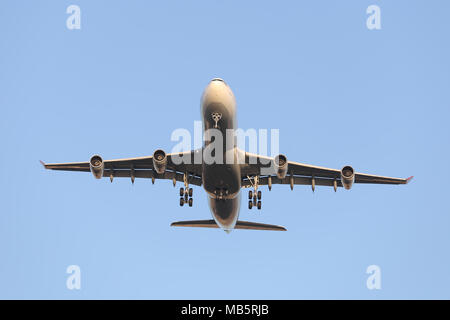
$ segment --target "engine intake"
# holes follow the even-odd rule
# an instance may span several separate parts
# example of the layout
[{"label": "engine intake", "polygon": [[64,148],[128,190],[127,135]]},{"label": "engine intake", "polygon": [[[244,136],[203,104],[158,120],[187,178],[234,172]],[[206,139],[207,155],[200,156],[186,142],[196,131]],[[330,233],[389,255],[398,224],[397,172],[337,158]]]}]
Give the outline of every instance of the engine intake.
[{"label": "engine intake", "polygon": [[155,170],[158,174],[162,174],[165,172],[167,164],[167,156],[165,152],[163,150],[159,149],[155,151],[153,155],[153,166]]},{"label": "engine intake", "polygon": [[286,177],[288,166],[288,164],[286,156],[279,154],[274,159],[274,164],[277,176],[280,179],[282,179]]},{"label": "engine intake", "polygon": [[344,188],[348,190],[351,189],[355,179],[355,175],[354,170],[351,166],[346,166],[342,168],[341,173],[341,181]]},{"label": "engine intake", "polygon": [[89,162],[90,166],[90,170],[96,179],[100,179],[103,175],[104,167],[104,163],[102,158],[98,155],[93,155],[95,156],[92,156]]}]

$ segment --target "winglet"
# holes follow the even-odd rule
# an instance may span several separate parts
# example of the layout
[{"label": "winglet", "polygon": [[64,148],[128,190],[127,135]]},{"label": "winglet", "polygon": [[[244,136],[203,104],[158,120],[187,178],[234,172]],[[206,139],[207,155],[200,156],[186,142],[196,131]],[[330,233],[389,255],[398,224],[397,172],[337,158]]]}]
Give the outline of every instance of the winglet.
[{"label": "winglet", "polygon": [[406,179],[406,184],[408,184],[414,177],[415,176],[410,176],[410,177]]},{"label": "winglet", "polygon": [[46,164],[41,160],[39,160],[43,167],[46,168]]}]

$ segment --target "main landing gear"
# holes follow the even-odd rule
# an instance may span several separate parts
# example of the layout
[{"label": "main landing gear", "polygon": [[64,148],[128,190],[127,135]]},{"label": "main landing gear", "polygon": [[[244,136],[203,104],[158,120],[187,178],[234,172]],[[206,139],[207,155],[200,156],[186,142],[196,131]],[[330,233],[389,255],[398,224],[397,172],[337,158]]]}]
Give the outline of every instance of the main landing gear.
[{"label": "main landing gear", "polygon": [[251,190],[249,190],[248,195],[249,202],[248,203],[248,208],[251,209],[254,207],[257,207],[259,211],[260,210],[262,205],[261,203],[262,193],[259,189],[258,191],[259,183],[259,178],[260,177],[256,176],[253,179],[253,183],[251,178],[249,176],[248,178],[251,183],[253,188],[254,188],[254,192]]},{"label": "main landing gear", "polygon": [[188,207],[192,207],[193,203],[193,199],[192,197],[193,193],[193,189],[191,188],[180,188],[180,206],[184,206],[182,205],[187,204],[190,206]]},{"label": "main landing gear", "polygon": [[180,206],[183,206],[184,204],[188,204],[190,208],[193,204],[193,189],[189,187],[188,179],[186,174],[184,174],[184,183],[185,187],[180,188]]}]

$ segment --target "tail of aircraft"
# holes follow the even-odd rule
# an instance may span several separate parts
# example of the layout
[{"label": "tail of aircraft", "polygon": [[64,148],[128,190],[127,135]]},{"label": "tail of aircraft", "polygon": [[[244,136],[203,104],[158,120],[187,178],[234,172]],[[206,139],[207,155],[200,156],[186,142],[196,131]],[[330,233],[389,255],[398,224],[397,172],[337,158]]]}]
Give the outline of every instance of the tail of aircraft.
[{"label": "tail of aircraft", "polygon": [[[237,221],[236,225],[235,225],[234,229],[262,230],[281,231],[286,231],[285,227],[275,225],[259,223],[254,222],[242,221]],[[219,227],[214,220],[193,220],[189,221],[183,221],[173,222],[170,226],[183,227],[190,227],[213,228],[219,228]]]}]

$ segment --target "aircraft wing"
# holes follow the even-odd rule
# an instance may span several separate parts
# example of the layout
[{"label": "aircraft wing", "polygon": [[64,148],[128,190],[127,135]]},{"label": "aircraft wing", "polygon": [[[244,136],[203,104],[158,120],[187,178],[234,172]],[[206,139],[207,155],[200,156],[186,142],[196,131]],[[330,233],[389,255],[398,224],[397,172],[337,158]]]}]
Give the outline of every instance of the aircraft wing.
[{"label": "aircraft wing", "polygon": [[[162,179],[167,179],[182,182],[184,182],[184,174],[186,173],[190,184],[201,186],[202,182],[202,174],[201,165],[194,164],[194,157],[196,152],[202,152],[198,150],[174,154],[167,154],[167,166],[164,174],[158,174],[153,165],[153,156],[149,156],[133,158],[107,160],[103,160],[104,165],[103,176],[112,178],[119,177],[126,177],[131,178],[133,182],[135,178]],[[45,163],[41,161],[42,165],[47,169],[54,170],[69,171],[90,172],[90,165],[89,161],[83,162],[59,163]],[[182,162],[174,158],[181,155],[187,155],[192,160]]]},{"label": "aircraft wing", "polygon": [[[268,169],[275,159],[245,152],[245,163],[241,168],[242,183],[243,187],[252,187],[252,177],[259,176],[259,185],[269,185],[269,179],[272,184],[307,185],[313,185],[314,179],[314,185],[325,186],[342,187],[341,176],[341,170],[316,166],[290,161],[287,162],[287,173],[285,177],[280,180],[274,172],[271,174],[261,169],[265,168]],[[406,184],[414,177],[410,177],[406,179],[381,176],[355,172],[354,175],[354,183],[383,184]]]}]

